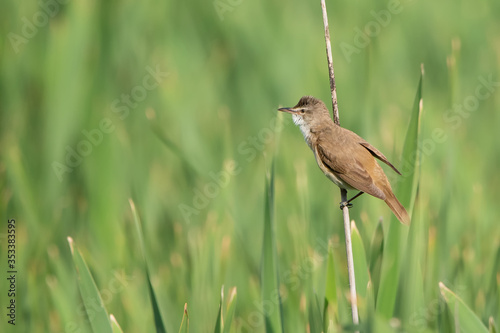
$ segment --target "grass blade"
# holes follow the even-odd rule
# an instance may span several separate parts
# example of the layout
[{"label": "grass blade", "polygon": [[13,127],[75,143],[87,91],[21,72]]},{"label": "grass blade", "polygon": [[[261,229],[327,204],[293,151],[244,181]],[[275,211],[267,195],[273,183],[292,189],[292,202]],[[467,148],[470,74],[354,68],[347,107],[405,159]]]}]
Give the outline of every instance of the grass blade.
[{"label": "grass blade", "polygon": [[[490,269],[485,274],[485,280],[484,282],[487,287],[487,295],[498,295],[499,292],[498,287],[498,272],[500,272],[500,248],[498,248],[496,254],[493,258],[494,258]],[[497,313],[500,308],[500,301],[498,297],[488,297],[486,301],[486,313],[492,314]]]},{"label": "grass blade", "polygon": [[232,289],[231,287],[228,303],[226,310],[226,314],[224,322],[223,333],[229,333],[234,316],[236,305],[237,294],[237,290],[234,286]]},{"label": "grass blade", "polygon": [[319,304],[319,302],[316,292],[310,301],[308,308],[309,322],[310,332],[322,332],[322,328],[323,324],[321,312]]},{"label": "grass blade", "polygon": [[369,326],[373,322],[375,314],[375,299],[373,287],[371,280],[368,283],[367,287],[366,304],[366,317],[365,321]]},{"label": "grass blade", "polygon": [[134,203],[132,199],[129,199],[129,203],[132,211],[135,224],[139,239],[140,246],[143,257],[144,265],[144,269],[147,277],[148,289],[153,310],[156,330],[157,333],[166,333],[166,331],[161,314],[157,300],[151,281],[147,262],[144,241],[141,224],[141,222]]},{"label": "grass blade", "polygon": [[445,286],[441,281],[439,285],[441,293],[445,300],[448,306],[451,315],[454,319],[456,332],[471,333],[488,333],[488,330],[485,326],[472,310],[464,303],[462,299]]},{"label": "grass blade", "polygon": [[[401,268],[401,260],[404,254],[405,246],[408,234],[408,227],[404,226],[397,221],[396,217],[392,214],[384,250],[384,256],[382,264],[381,279],[377,300],[376,309],[378,313],[387,319],[391,318],[394,312]],[[407,209],[409,215],[411,218],[418,182],[419,170],[417,163],[419,157],[418,148],[422,108],[422,93],[423,67],[422,65],[421,73],[412,113],[403,149],[401,166],[400,169],[403,175],[399,179],[396,190],[396,196]]]},{"label": "grass blade", "polygon": [[368,283],[370,279],[366,257],[366,254],[361,236],[353,220],[351,223],[351,236],[352,240],[353,252],[354,266],[356,274],[356,288],[359,296],[366,299],[366,292]]},{"label": "grass blade", "polygon": [[336,333],[337,331],[335,326],[333,320],[330,320],[328,324],[327,333]]},{"label": "grass blade", "polygon": [[[94,333],[113,333],[110,320],[97,287],[84,259],[71,237],[67,237],[71,252],[76,269],[78,280],[78,284],[83,303],[85,306],[88,319]],[[97,302],[97,310],[95,306]],[[92,308],[88,307],[92,304]]]},{"label": "grass blade", "polygon": [[448,307],[444,299],[440,297],[439,302],[439,304],[445,311],[441,311],[438,315],[439,326],[438,327],[438,332],[453,332],[453,317],[450,311],[446,311],[446,309]]},{"label": "grass blade", "polygon": [[123,331],[120,326],[113,314],[110,314],[110,319],[112,326],[113,333],[123,333]]},{"label": "grass blade", "polygon": [[490,317],[489,320],[489,333],[496,333],[497,331],[495,323],[493,317]]},{"label": "grass blade", "polygon": [[380,278],[383,255],[384,241],[383,225],[382,220],[379,220],[371,242],[370,248],[370,252],[369,267],[372,284],[372,288],[374,296],[374,301],[376,301],[376,297],[380,283]]},{"label": "grass blade", "polygon": [[361,236],[354,222],[351,222],[351,239],[353,251],[353,257],[354,269],[356,273],[356,284],[357,296],[358,308],[360,315],[360,317],[366,319],[367,311],[366,303],[367,291],[368,284],[370,280],[367,261],[366,258],[366,254]]},{"label": "grass blade", "polygon": [[221,291],[221,296],[219,306],[218,314],[214,331],[214,333],[221,333],[223,328],[222,319],[223,321],[223,312],[224,292],[224,286],[222,286]]},{"label": "grass blade", "polygon": [[491,333],[497,333],[497,326],[495,324],[495,319],[494,321],[493,317],[489,317],[491,318],[488,321],[488,327],[489,325],[488,329],[490,332]]},{"label": "grass blade", "polygon": [[187,303],[185,303],[183,317],[179,330],[179,333],[188,333],[189,331],[189,318],[187,308]]},{"label": "grass blade", "polygon": [[224,286],[222,286],[221,291],[221,297],[220,301],[218,314],[217,316],[216,323],[214,331],[216,333],[229,333],[231,326],[232,321],[234,317],[235,308],[236,300],[236,287],[231,288],[228,303],[226,309],[226,316],[223,315],[224,297]]},{"label": "grass blade", "polygon": [[274,221],[273,211],[274,203],[274,162],[271,168],[271,174],[268,180],[266,176],[265,191],[265,209],[264,224],[263,247],[261,266],[261,276],[262,298],[264,313],[266,332],[283,332],[282,308],[279,290],[279,280],[274,229],[273,223]]}]

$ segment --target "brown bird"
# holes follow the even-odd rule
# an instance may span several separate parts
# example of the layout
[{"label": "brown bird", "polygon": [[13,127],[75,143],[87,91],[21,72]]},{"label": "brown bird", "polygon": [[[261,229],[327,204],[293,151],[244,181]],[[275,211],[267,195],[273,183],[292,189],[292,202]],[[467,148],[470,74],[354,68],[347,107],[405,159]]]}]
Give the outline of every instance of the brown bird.
[{"label": "brown bird", "polygon": [[341,209],[345,206],[351,207],[350,202],[364,192],[385,201],[401,223],[410,224],[410,218],[406,210],[394,195],[390,184],[384,172],[374,158],[377,158],[391,167],[397,174],[402,175],[387,159],[381,152],[355,133],[334,123],[330,116],[328,109],[322,101],[311,96],[304,96],[299,101],[297,105],[291,108],[282,108],[278,110],[292,114],[294,123],[299,126],[306,142],[314,153],[318,165],[325,175],[334,183],[342,189],[349,190],[356,189],[361,192],[346,202],[341,202]]}]

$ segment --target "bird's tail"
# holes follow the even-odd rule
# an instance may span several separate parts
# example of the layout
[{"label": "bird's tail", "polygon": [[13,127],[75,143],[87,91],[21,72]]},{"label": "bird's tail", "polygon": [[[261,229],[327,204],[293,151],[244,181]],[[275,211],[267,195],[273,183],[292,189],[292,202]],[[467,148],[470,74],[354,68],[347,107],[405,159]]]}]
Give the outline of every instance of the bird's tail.
[{"label": "bird's tail", "polygon": [[386,192],[386,197],[385,202],[389,207],[401,223],[408,225],[410,224],[410,218],[406,210],[391,191],[388,195]]}]

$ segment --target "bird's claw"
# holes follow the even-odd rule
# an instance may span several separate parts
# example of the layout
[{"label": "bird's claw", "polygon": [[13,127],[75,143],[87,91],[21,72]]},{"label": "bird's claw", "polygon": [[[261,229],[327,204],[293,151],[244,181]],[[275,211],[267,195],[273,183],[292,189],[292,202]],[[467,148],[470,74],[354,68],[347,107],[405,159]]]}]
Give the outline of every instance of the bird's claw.
[{"label": "bird's claw", "polygon": [[350,202],[346,201],[347,202],[341,202],[340,205],[340,210],[343,210],[344,207],[351,208],[353,206]]}]

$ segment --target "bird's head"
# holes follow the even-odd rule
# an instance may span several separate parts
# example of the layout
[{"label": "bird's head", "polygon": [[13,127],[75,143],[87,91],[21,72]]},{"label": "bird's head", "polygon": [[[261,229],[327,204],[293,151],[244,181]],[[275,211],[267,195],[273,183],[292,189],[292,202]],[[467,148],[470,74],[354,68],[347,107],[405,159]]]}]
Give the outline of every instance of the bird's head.
[{"label": "bird's head", "polygon": [[320,100],[314,97],[310,96],[303,96],[299,101],[296,106],[292,107],[280,108],[277,110],[284,112],[292,114],[294,123],[299,126],[303,126],[309,128],[314,127],[326,121],[331,120],[329,112],[327,108],[324,103]]}]

